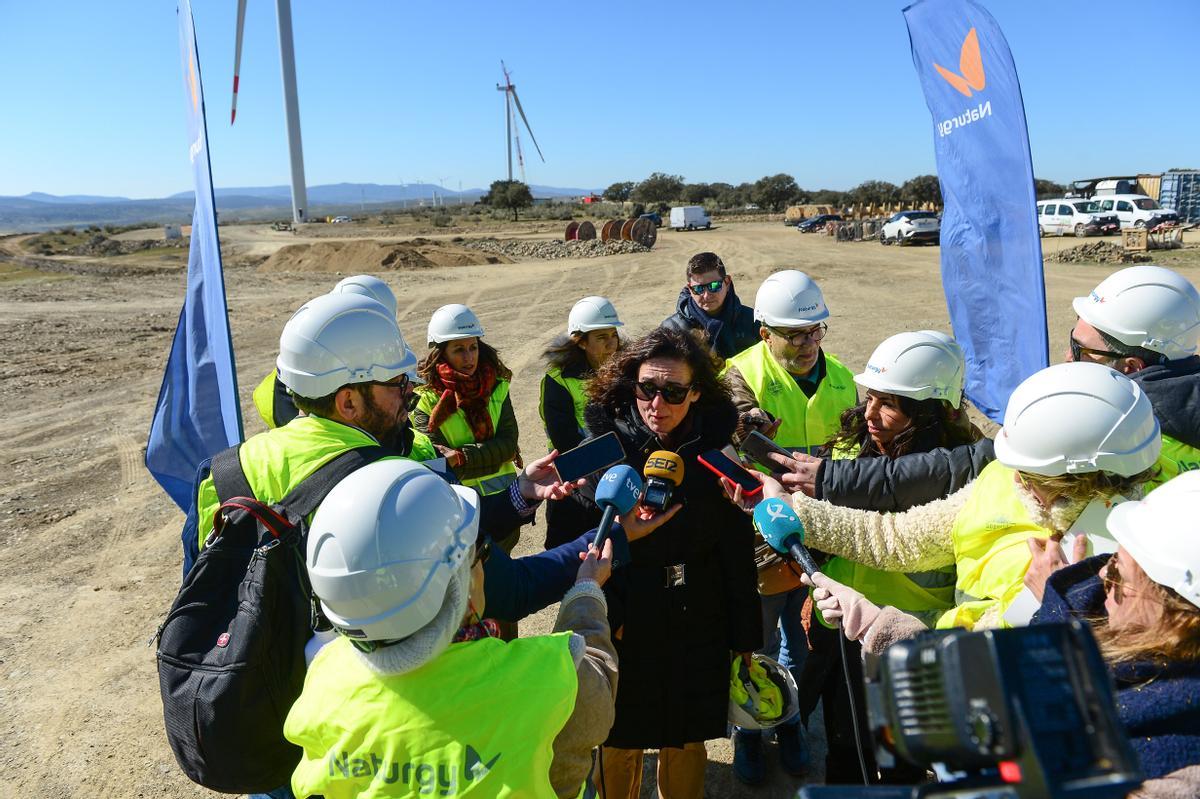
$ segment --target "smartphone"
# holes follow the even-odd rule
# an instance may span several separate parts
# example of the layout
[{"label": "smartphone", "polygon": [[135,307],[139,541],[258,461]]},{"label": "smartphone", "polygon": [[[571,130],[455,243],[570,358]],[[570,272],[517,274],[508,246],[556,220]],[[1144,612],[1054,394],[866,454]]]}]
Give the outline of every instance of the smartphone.
[{"label": "smartphone", "polygon": [[767,456],[772,453],[791,458],[793,454],[782,447],[766,436],[757,431],[752,431],[742,440],[741,451],[754,461],[774,472],[782,471],[784,467]]},{"label": "smartphone", "polygon": [[739,464],[719,449],[714,449],[704,453],[697,458],[700,463],[719,476],[725,477],[740,485],[745,496],[754,496],[760,493],[764,486]]},{"label": "smartphone", "polygon": [[624,461],[625,455],[619,439],[614,431],[585,442],[574,449],[558,454],[553,463],[562,482],[571,482],[601,471]]}]

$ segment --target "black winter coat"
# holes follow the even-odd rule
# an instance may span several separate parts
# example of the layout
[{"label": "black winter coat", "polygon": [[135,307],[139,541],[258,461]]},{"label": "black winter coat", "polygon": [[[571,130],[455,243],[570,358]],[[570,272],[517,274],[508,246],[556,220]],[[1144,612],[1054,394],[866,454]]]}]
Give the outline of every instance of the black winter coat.
[{"label": "black winter coat", "polygon": [[[732,404],[713,412],[691,411],[687,442],[674,450],[684,459],[684,479],[673,495],[684,507],[672,520],[649,535],[630,544],[631,562],[615,571],[605,587],[620,667],[615,722],[606,744],[615,747],[641,749],[674,746],[725,736],[731,653],[758,650],[762,644],[761,606],[757,590],[752,520],[726,499],[716,477],[696,460],[697,454],[729,444],[738,417]],[[585,417],[590,434],[597,436],[614,429],[621,441],[628,464],[641,474],[649,453],[665,448],[642,422],[635,407],[624,409],[614,420],[595,404],[589,405]],[[686,584],[667,588],[667,566],[684,564]]]},{"label": "black winter coat", "polygon": [[891,458],[887,457],[857,458],[841,460],[823,459],[817,473],[815,497],[845,507],[884,512],[899,512],[947,497],[974,480],[986,465],[995,459],[993,442],[985,437],[972,443]]}]

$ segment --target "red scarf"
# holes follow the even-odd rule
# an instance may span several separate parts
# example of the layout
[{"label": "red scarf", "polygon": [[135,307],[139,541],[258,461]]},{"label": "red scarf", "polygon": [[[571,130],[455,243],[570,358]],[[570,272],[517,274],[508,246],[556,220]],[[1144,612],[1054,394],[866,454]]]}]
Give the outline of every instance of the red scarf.
[{"label": "red scarf", "polygon": [[466,375],[453,369],[448,363],[438,363],[433,388],[441,391],[441,396],[431,412],[429,420],[429,432],[435,431],[459,409],[463,411],[476,443],[489,440],[494,436],[494,428],[488,409],[489,401],[496,384],[496,369],[490,364],[480,363],[472,375]]}]

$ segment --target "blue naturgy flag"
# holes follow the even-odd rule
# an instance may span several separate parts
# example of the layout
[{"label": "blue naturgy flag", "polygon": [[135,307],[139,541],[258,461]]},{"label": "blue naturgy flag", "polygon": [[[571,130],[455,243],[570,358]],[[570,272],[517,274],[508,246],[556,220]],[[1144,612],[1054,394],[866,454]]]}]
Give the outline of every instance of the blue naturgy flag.
[{"label": "blue naturgy flag", "polygon": [[181,0],[177,9],[187,108],[189,153],[194,179],[195,199],[185,299],[173,341],[147,443],[146,466],[180,508],[187,510],[194,498],[190,496],[193,479],[201,462],[242,439],[242,426],[216,222],[199,62],[190,0]]},{"label": "blue naturgy flag", "polygon": [[941,226],[941,274],[954,333],[967,358],[966,395],[991,420],[1000,421],[1010,393],[1025,377],[1048,365],[1045,294],[1032,165],[1022,97],[1013,58],[998,24],[983,7],[969,0],[919,0],[903,10],[909,32],[912,56],[934,124],[935,149],[944,210]]}]

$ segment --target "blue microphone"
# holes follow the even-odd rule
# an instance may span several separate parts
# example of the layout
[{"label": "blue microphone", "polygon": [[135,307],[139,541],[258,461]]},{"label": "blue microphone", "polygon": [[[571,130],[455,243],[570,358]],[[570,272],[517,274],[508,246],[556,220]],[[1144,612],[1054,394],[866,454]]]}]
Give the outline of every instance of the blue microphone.
[{"label": "blue microphone", "polygon": [[643,483],[637,472],[631,466],[620,464],[608,469],[600,479],[595,494],[595,502],[603,511],[602,517],[594,543],[598,551],[602,551],[605,542],[608,538],[616,515],[629,513],[637,504],[643,491]]},{"label": "blue microphone", "polygon": [[753,522],[756,529],[766,542],[775,550],[781,554],[788,555],[810,576],[819,570],[811,554],[804,545],[804,526],[792,508],[785,502],[777,498],[769,498],[758,503],[753,513]]}]

